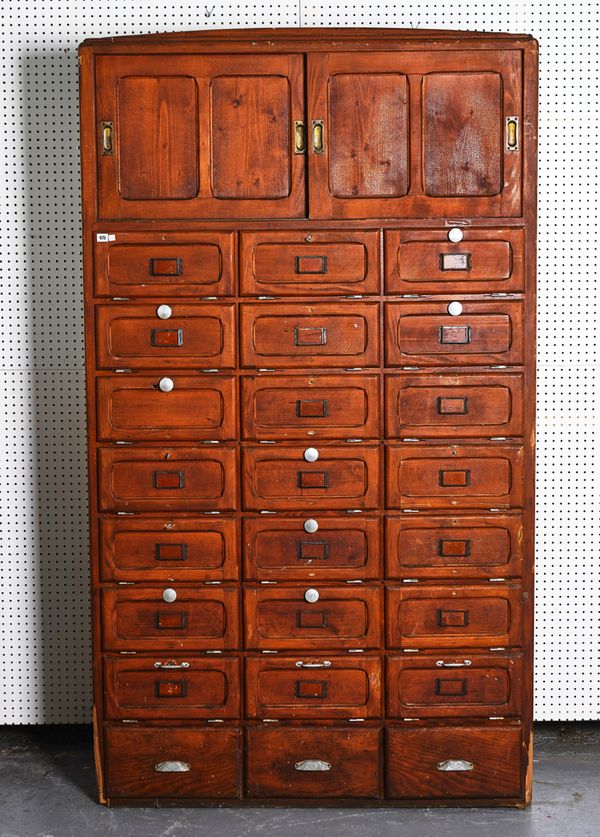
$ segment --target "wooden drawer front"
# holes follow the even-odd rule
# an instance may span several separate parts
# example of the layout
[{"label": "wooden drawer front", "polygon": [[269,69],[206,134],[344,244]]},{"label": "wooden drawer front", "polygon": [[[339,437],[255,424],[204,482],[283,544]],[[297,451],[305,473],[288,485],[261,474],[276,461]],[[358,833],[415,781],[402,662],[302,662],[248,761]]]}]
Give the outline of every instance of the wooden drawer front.
[{"label": "wooden drawer front", "polygon": [[392,798],[421,799],[450,798],[454,799],[501,798],[519,797],[521,793],[521,731],[517,726],[489,726],[394,728],[387,728],[386,753],[387,793]]},{"label": "wooden drawer front", "polygon": [[378,798],[381,792],[381,731],[377,729],[341,729],[333,727],[284,727],[277,724],[277,728],[249,727],[247,731],[247,766],[246,777],[247,795],[251,798],[303,798]]},{"label": "wooden drawer front", "polygon": [[235,378],[210,376],[206,377],[178,376],[169,379],[175,384],[171,392],[164,392],[159,389],[160,375],[142,377],[125,375],[96,378],[97,394],[97,431],[99,440],[107,441],[118,440],[200,440],[204,439],[227,440],[236,438],[237,386]]},{"label": "wooden drawer front", "polygon": [[395,656],[388,658],[386,683],[387,695],[387,716],[397,718],[415,717],[422,718],[470,717],[486,719],[492,716],[514,716],[520,714],[522,654],[500,654],[496,653],[459,656],[439,655],[430,656],[412,655]]},{"label": "wooden drawer front", "polygon": [[104,649],[108,651],[128,650],[149,651],[185,649],[192,650],[219,649],[233,649],[239,646],[239,602],[237,589],[224,587],[211,589],[172,588],[177,594],[176,601],[166,602],[163,598],[164,588],[136,588],[106,589],[102,590],[102,621]]},{"label": "wooden drawer front", "polygon": [[[381,572],[380,524],[376,518],[353,515],[348,519],[339,517],[299,518],[245,518],[244,523],[244,572],[246,578],[261,580],[275,579],[286,580],[319,579],[323,580],[338,579],[344,580],[378,578]],[[305,523],[310,527],[314,520],[318,526],[317,532],[306,532]]]},{"label": "wooden drawer front", "polygon": [[207,519],[174,518],[167,520],[163,518],[147,518],[143,519],[111,516],[100,519],[100,557],[101,579],[105,581],[180,581],[235,580],[239,577],[238,558],[238,525],[236,520],[231,518],[211,517]]},{"label": "wooden drawer front", "polygon": [[166,320],[157,316],[158,305],[115,303],[110,305],[99,305],[96,309],[96,343],[97,363],[99,368],[230,368],[235,366],[235,318],[233,305],[197,305],[175,304],[171,306],[172,316]]},{"label": "wooden drawer front", "polygon": [[376,438],[379,434],[379,380],[377,376],[370,375],[312,376],[266,376],[242,378],[243,430],[245,439],[261,439]]},{"label": "wooden drawer front", "polygon": [[409,443],[404,445],[390,446],[387,452],[387,502],[389,506],[399,508],[470,508],[521,507],[523,503],[523,447],[518,444],[460,445],[420,445]]},{"label": "wooden drawer front", "polygon": [[480,229],[464,228],[464,239],[459,243],[449,242],[447,229],[431,230],[388,230],[385,235],[386,259],[386,292],[391,293],[419,293],[424,294],[447,293],[520,292],[524,290],[524,231],[520,229]]},{"label": "wooden drawer front", "polygon": [[329,509],[372,508],[378,506],[379,490],[378,484],[380,452],[378,447],[368,447],[357,445],[349,445],[344,447],[336,446],[321,448],[318,461],[312,462],[304,461],[304,447],[286,448],[270,447],[249,447],[244,450],[244,505],[246,509],[297,510],[310,508]]},{"label": "wooden drawer front", "polygon": [[309,657],[246,658],[246,681],[247,717],[252,718],[299,719],[366,718],[381,717],[382,711],[381,698],[382,658],[359,655],[360,658],[332,657],[328,659]]},{"label": "wooden drawer front", "polygon": [[284,231],[278,232],[259,231],[241,233],[241,293],[247,295],[260,294],[291,295],[353,293],[360,294],[377,293],[379,289],[379,235],[377,231],[314,231],[308,236],[304,231]]},{"label": "wooden drawer front", "polygon": [[304,649],[317,647],[323,649],[378,648],[382,641],[383,597],[381,587],[360,585],[345,587],[318,587],[319,599],[314,604],[304,599],[309,585],[279,588],[275,589],[250,588],[245,590],[245,619],[246,647],[250,649]]},{"label": "wooden drawer front", "polygon": [[132,449],[122,448],[100,448],[99,453],[99,494],[100,510],[107,511],[227,510],[235,508],[237,491],[236,450],[232,448],[210,449],[175,448],[167,451],[161,448],[136,448]]},{"label": "wooden drawer front", "polygon": [[271,367],[276,368],[317,366],[350,367],[368,367],[377,365],[379,360],[379,327],[377,303],[354,303],[340,302],[334,305],[321,303],[310,305],[269,303],[247,304],[241,306],[241,354],[243,367]]},{"label": "wooden drawer front", "polygon": [[94,287],[97,296],[154,297],[159,296],[178,297],[212,295],[225,296],[235,294],[235,234],[230,232],[184,233],[119,232],[113,242],[94,242]]},{"label": "wooden drawer front", "polygon": [[155,798],[240,798],[241,732],[236,728],[207,728],[153,726],[127,727],[107,725],[105,729],[105,752],[106,792],[108,797]]},{"label": "wooden drawer front", "polygon": [[489,583],[485,585],[445,585],[436,586],[406,585],[388,588],[387,613],[388,645],[397,648],[458,648],[510,646],[518,646],[521,642],[521,586],[516,583]]},{"label": "wooden drawer front", "polygon": [[393,578],[417,577],[421,579],[442,577],[471,578],[509,577],[521,575],[523,559],[523,522],[520,514],[490,514],[484,515],[437,516],[404,515],[386,518],[386,546],[387,576]]},{"label": "wooden drawer front", "polygon": [[466,437],[523,436],[523,373],[497,373],[489,372],[485,375],[453,375],[403,374],[386,377],[386,436],[391,437],[407,436],[426,437],[462,436]]},{"label": "wooden drawer front", "polygon": [[459,316],[451,316],[448,312],[449,301],[387,303],[386,308],[386,361],[388,365],[411,366],[426,366],[484,364],[522,364],[524,359],[523,346],[523,302],[519,300],[488,302],[459,300],[464,308]]},{"label": "wooden drawer front", "polygon": [[164,657],[160,658],[120,657],[109,656],[104,658],[104,690],[105,711],[107,719],[231,719],[240,717],[240,659],[231,657],[210,658],[190,657],[171,659]]}]

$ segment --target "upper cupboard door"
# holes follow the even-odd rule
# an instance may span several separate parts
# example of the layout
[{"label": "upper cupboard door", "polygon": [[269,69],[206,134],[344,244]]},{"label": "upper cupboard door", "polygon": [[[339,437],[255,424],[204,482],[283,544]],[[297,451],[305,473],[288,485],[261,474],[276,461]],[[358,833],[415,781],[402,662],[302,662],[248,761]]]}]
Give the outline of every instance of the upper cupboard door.
[{"label": "upper cupboard door", "polygon": [[441,51],[335,54],[309,55],[308,92],[309,136],[309,215],[315,218],[420,217],[519,216],[521,212],[521,55],[518,50]]},{"label": "upper cupboard door", "polygon": [[99,217],[117,219],[172,218],[300,217],[305,214],[304,155],[294,153],[294,122],[304,119],[302,56],[296,55],[220,55],[118,56],[97,57],[98,183]]}]

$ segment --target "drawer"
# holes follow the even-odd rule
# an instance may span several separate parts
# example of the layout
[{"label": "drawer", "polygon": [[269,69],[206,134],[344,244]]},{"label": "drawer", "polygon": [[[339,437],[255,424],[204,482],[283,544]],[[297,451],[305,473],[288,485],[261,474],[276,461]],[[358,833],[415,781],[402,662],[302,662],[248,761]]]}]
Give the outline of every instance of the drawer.
[{"label": "drawer", "polygon": [[236,580],[239,576],[238,562],[239,542],[237,521],[232,518],[211,517],[207,519],[189,518],[132,518],[128,516],[101,517],[99,524],[100,558],[101,581],[181,581]]},{"label": "drawer", "polygon": [[214,729],[171,726],[151,726],[129,727],[106,725],[105,730],[105,765],[106,793],[109,799],[121,797],[142,798],[239,798],[241,786],[241,730],[233,727]]},{"label": "drawer", "polygon": [[244,480],[243,489],[244,505],[245,509],[294,510],[313,508],[327,509],[374,508],[379,505],[379,474],[380,448],[375,446],[348,445],[318,448],[319,458],[313,462],[305,461],[305,447],[248,447],[244,449]]},{"label": "drawer", "polygon": [[138,719],[142,720],[171,719],[234,719],[240,717],[241,664],[239,658],[231,657],[207,658],[192,656],[174,659],[166,657],[108,656],[104,658],[104,696],[105,714],[108,719]]},{"label": "drawer", "polygon": [[523,373],[498,373],[489,371],[484,375],[461,374],[457,375],[448,375],[413,373],[386,376],[386,436],[391,437],[469,437],[522,436],[524,431],[523,424]]},{"label": "drawer", "polygon": [[482,578],[520,576],[522,572],[523,556],[523,522],[520,514],[496,514],[483,515],[436,516],[406,515],[386,518],[386,575],[391,578],[417,577],[421,579],[445,577],[468,578]]},{"label": "drawer", "polygon": [[244,573],[246,578],[261,580],[277,579],[282,580],[341,580],[378,578],[381,574],[380,522],[377,518],[353,515],[349,517],[285,518],[274,517],[246,518],[244,522]]},{"label": "drawer", "polygon": [[382,644],[383,592],[381,587],[373,585],[354,585],[331,587],[320,586],[315,590],[319,598],[315,601],[306,600],[314,589],[305,584],[291,587],[261,588],[246,588],[244,601],[246,648],[255,650],[272,649],[315,649],[379,648]]},{"label": "drawer", "polygon": [[[128,440],[228,440],[236,438],[237,414],[237,385],[234,377],[157,376],[137,376],[123,375],[96,378],[97,404],[97,433],[99,441]],[[161,391],[161,382],[163,387],[174,386],[170,391]]]},{"label": "drawer", "polygon": [[335,304],[318,303],[309,305],[268,303],[246,304],[241,305],[241,355],[243,367],[291,368],[296,367],[373,367],[379,364],[379,330],[378,303],[359,303],[339,302]]},{"label": "drawer", "polygon": [[454,799],[513,798],[520,797],[522,792],[521,779],[522,769],[521,732],[518,726],[464,726],[448,727],[388,728],[386,738],[386,773],[387,795],[393,798],[420,799]]},{"label": "drawer", "polygon": [[277,724],[277,728],[249,727],[247,731],[247,761],[246,780],[247,796],[251,798],[361,798],[378,798],[381,794],[381,731],[377,729],[349,729],[314,727],[287,727]]},{"label": "drawer", "polygon": [[379,293],[379,235],[377,231],[315,231],[307,235],[305,231],[294,230],[275,232],[266,231],[242,232],[240,253],[241,291],[242,295],[263,294],[285,295],[356,294]]},{"label": "drawer", "polygon": [[388,230],[385,234],[386,272],[386,292],[391,293],[406,294],[413,293],[428,294],[445,293],[512,293],[524,291],[525,285],[524,250],[524,229],[483,229],[463,228],[464,239],[459,243],[449,242],[447,229]]},{"label": "drawer", "polygon": [[504,300],[496,302],[469,300],[460,300],[463,312],[457,316],[451,316],[448,311],[449,301],[387,303],[386,308],[386,364],[392,366],[438,366],[447,365],[458,366],[475,364],[510,365],[524,363],[523,341],[524,337],[524,304],[522,300]]},{"label": "drawer", "polygon": [[[102,589],[102,620],[103,648],[108,651],[132,650],[137,651],[181,650],[234,649],[239,646],[239,597],[237,588],[220,587],[207,589],[148,587],[136,587],[108,588]],[[166,590],[174,590],[177,596],[174,601],[165,601]]]},{"label": "drawer", "polygon": [[165,511],[226,510],[235,508],[237,491],[237,451],[233,448],[204,449],[192,448],[136,448],[100,448],[98,452],[99,492],[100,510],[105,511]]},{"label": "drawer", "polygon": [[524,477],[522,444],[499,443],[483,445],[409,444],[389,446],[387,453],[387,502],[390,507],[401,508],[495,508],[522,507],[524,502],[523,487]]},{"label": "drawer", "polygon": [[96,296],[148,297],[165,296],[172,297],[197,297],[205,295],[227,296],[235,294],[235,232],[118,232],[112,242],[94,242],[94,287]]},{"label": "drawer", "polygon": [[382,658],[362,655],[350,656],[344,657],[306,657],[246,658],[246,710],[248,718],[293,719],[378,718],[382,713]]},{"label": "drawer", "polygon": [[190,304],[174,304],[170,307],[173,315],[166,319],[161,319],[157,313],[161,305],[114,303],[96,306],[96,347],[98,368],[130,368],[134,369],[155,368],[230,368],[236,365],[235,342],[235,317],[233,305],[217,304],[196,305]]},{"label": "drawer", "polygon": [[387,716],[395,718],[450,718],[463,717],[486,719],[492,716],[518,716],[521,710],[522,654],[495,653],[491,654],[468,654],[468,656],[412,655],[392,656],[388,658],[386,680],[387,702]]},{"label": "drawer", "polygon": [[375,438],[379,436],[379,377],[374,375],[346,375],[274,376],[242,377],[243,434],[246,439],[316,439]]},{"label": "drawer", "polygon": [[521,642],[521,605],[523,594],[521,586],[517,583],[494,583],[478,585],[414,585],[390,586],[387,591],[387,622],[388,646],[395,648],[461,648],[519,646]]}]

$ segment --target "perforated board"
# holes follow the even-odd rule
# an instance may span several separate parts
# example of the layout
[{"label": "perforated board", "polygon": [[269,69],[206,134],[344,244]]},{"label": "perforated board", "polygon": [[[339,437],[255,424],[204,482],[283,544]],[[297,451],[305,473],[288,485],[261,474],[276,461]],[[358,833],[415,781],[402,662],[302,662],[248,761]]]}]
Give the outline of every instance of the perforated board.
[{"label": "perforated board", "polygon": [[1,227],[1,293],[0,370],[2,390],[0,484],[0,723],[89,722],[91,694],[84,417],[76,46],[86,37],[211,28],[275,26],[386,26],[526,32],[537,36],[541,47],[540,125],[539,336],[537,539],[536,719],[545,721],[600,718],[600,455],[598,303],[596,296],[599,60],[597,53],[600,7],[597,3],[530,2],[526,4],[425,2],[406,4],[330,3],[192,4],[154,1],[4,0],[2,12],[3,133]]}]

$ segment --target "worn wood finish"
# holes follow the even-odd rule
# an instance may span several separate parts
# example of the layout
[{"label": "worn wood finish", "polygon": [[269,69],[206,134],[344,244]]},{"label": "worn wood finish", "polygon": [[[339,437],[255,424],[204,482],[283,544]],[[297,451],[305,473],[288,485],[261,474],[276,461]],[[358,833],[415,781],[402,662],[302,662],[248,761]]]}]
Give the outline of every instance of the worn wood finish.
[{"label": "worn wood finish", "polygon": [[[301,28],[168,34],[89,41],[80,50],[87,389],[90,486],[95,740],[100,800],[112,804],[231,804],[496,805],[525,805],[531,800],[536,145],[537,45],[530,37],[445,31]],[[518,120],[516,142],[509,146],[507,120]]]}]

